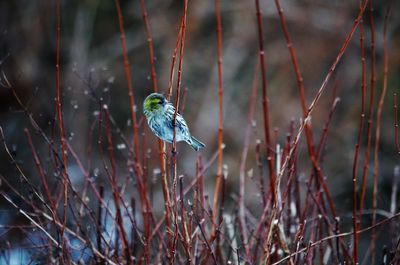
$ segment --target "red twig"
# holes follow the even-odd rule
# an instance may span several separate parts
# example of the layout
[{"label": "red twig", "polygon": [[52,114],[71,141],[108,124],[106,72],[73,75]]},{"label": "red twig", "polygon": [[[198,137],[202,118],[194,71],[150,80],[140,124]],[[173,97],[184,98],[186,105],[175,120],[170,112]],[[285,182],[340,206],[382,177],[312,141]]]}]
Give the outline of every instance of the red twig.
[{"label": "red twig", "polygon": [[218,151],[217,172],[215,188],[214,194],[213,209],[213,223],[211,237],[219,235],[216,234],[216,226],[218,218],[217,214],[219,205],[221,199],[223,176],[222,168],[223,166],[223,95],[224,91],[223,82],[223,66],[222,43],[222,32],[221,19],[220,2],[219,0],[215,0],[215,7],[217,35],[217,53],[218,83],[218,105],[219,109],[218,120]]},{"label": "red twig", "polygon": [[[369,11],[371,38],[371,73],[369,107],[367,123],[367,143],[363,167],[361,190],[360,206],[359,213],[361,217],[364,206],[364,202],[366,189],[366,178],[368,173],[368,169],[370,153],[372,138],[372,126],[374,107],[374,99],[375,89],[376,73],[375,66],[376,62],[375,43],[375,31],[373,15],[372,8],[372,0],[369,0]],[[358,242],[357,233],[354,234],[353,251],[353,261],[356,265],[358,262]],[[356,179],[353,179],[353,208],[357,207],[356,183]],[[353,230],[357,231],[357,220],[353,220]],[[352,219],[357,218],[355,215]]]},{"label": "red twig", "polygon": [[263,111],[264,129],[264,133],[266,145],[266,150],[269,169],[270,183],[270,191],[272,195],[272,204],[274,204],[276,195],[275,192],[275,177],[274,160],[274,156],[272,150],[273,147],[271,143],[270,135],[269,112],[269,100],[267,92],[267,87],[266,68],[265,57],[264,44],[263,31],[262,14],[260,6],[259,0],[255,0],[256,12],[257,20],[258,38],[259,54],[259,58],[261,67],[262,87],[262,99]]},{"label": "red twig", "polygon": [[224,264],[227,262],[224,262],[223,257],[220,246],[221,244],[221,237],[222,231],[221,231],[224,219],[225,196],[226,190],[226,184],[227,172],[223,173],[221,187],[221,200],[219,204],[218,213],[218,222],[216,225],[216,244],[217,261],[218,259],[220,264]]},{"label": "red twig", "polygon": [[181,217],[182,241],[187,258],[187,264],[191,264],[193,259],[191,255],[191,248],[192,250],[191,243],[191,239],[188,228],[188,224],[186,221],[185,215],[186,213],[184,205],[183,183],[183,176],[182,174],[179,178],[179,184],[180,200],[179,198]]},{"label": "red twig", "polygon": [[151,34],[150,26],[148,20],[148,14],[145,5],[144,0],[140,0],[142,15],[145,27],[146,34],[149,51],[149,56],[151,68],[151,78],[153,87],[153,91],[156,92],[158,91],[157,85],[157,81],[155,67],[155,58],[154,53],[153,40]]},{"label": "red twig", "polygon": [[218,263],[210,245],[207,239],[203,228],[202,225],[198,219],[198,217],[194,214],[193,216],[199,228],[205,244],[207,249],[212,257],[213,261],[214,264],[217,265]]},{"label": "red twig", "polygon": [[187,14],[187,8],[188,0],[185,0],[184,3],[182,19],[182,27],[181,29],[182,33],[180,42],[179,57],[178,73],[177,78],[177,88],[175,104],[175,109],[173,121],[173,132],[172,155],[173,180],[174,207],[175,211],[174,212],[174,220],[175,230],[173,242],[173,248],[169,250],[171,251],[171,264],[173,264],[175,259],[175,255],[176,243],[178,236],[179,231],[178,230],[178,222],[177,199],[177,193],[176,189],[177,185],[177,175],[176,142],[176,122],[177,114],[179,110],[180,98],[180,93],[182,80],[183,64],[183,60],[185,39],[185,35]]},{"label": "red twig", "polygon": [[[388,55],[387,34],[387,30],[389,14],[390,8],[385,17],[384,23],[383,40],[383,76],[383,82],[381,94],[380,99],[378,104],[377,115],[376,127],[375,138],[374,159],[373,182],[373,200],[372,205],[373,211],[372,222],[373,226],[376,222],[377,201],[378,185],[379,157],[379,146],[380,138],[381,120],[381,116],[388,84]],[[372,232],[371,247],[372,259],[374,263],[375,257],[375,248],[376,232],[375,228]]]},{"label": "red twig", "polygon": [[130,70],[130,66],[127,49],[126,43],[126,39],[124,27],[123,17],[121,9],[119,0],[114,0],[118,19],[120,35],[121,45],[123,58],[124,68],[124,72],[127,83],[128,94],[130,106],[130,112],[131,116],[133,133],[133,137],[132,144],[134,152],[134,161],[137,163],[139,159],[139,140],[138,127],[136,113],[136,109],[135,98],[133,88],[132,76]]},{"label": "red twig", "polygon": [[183,16],[180,21],[177,39],[173,54],[172,58],[172,62],[171,64],[169,80],[167,94],[167,100],[169,100],[169,102],[172,95],[172,90],[173,82],[175,67],[176,60],[179,47],[181,42],[183,29]]},{"label": "red twig", "polygon": [[[167,232],[168,242],[168,249],[167,258],[170,264],[172,262],[173,252],[173,241],[171,225],[172,211],[172,203],[170,197],[170,192],[166,170],[166,155],[165,151],[166,147],[163,141],[159,140],[159,155],[161,174],[162,183],[162,187],[164,199],[165,212],[163,220],[165,220],[165,224]],[[170,101],[172,94],[172,90],[176,59],[179,47],[181,43],[182,34],[183,26],[183,21],[184,17],[182,16],[180,20],[177,39],[172,58],[171,66],[170,71],[169,81],[166,98]]]},{"label": "red twig", "polygon": [[43,185],[44,190],[51,207],[52,213],[54,220],[58,220],[57,211],[56,213],[55,203],[49,189],[46,173],[43,167],[42,166],[40,159],[33,144],[33,143],[30,132],[26,127],[24,131],[27,137],[30,148],[37,168]]},{"label": "red twig", "polygon": [[255,232],[250,242],[250,246],[254,246],[254,251],[252,259],[253,263],[257,260],[258,253],[259,249],[260,242],[262,244],[261,240],[264,228],[266,229],[269,227],[265,227],[266,220],[268,215],[271,204],[271,200],[268,200],[265,206],[264,207],[263,212],[260,218],[258,224],[254,227],[256,227]]},{"label": "red twig", "polygon": [[64,260],[67,256],[64,239],[64,227],[67,222],[68,193],[68,185],[67,162],[67,152],[65,135],[63,119],[61,98],[60,75],[60,40],[61,18],[61,0],[56,0],[56,15],[57,19],[56,30],[56,107],[60,133],[61,144],[62,160],[63,192],[64,203],[63,204],[63,226],[60,231],[62,241],[63,249],[63,254]]},{"label": "red twig", "polygon": [[261,141],[259,140],[256,141],[256,146],[255,150],[256,154],[255,157],[258,170],[258,175],[260,187],[260,193],[262,198],[261,198],[263,205],[263,207],[266,207],[267,198],[265,186],[264,181],[264,174],[263,165],[261,157]]},{"label": "red twig", "polygon": [[[96,235],[97,247],[100,253],[102,253],[102,245],[101,243],[102,239],[103,223],[102,225],[103,206],[101,202],[104,198],[104,186],[100,186],[99,192],[101,200],[100,198],[98,205],[97,222],[97,227]],[[100,260],[98,264],[102,264]]]},{"label": "red twig", "polygon": [[373,13],[373,4],[372,0],[370,0],[369,5],[369,14],[371,37],[371,65],[370,72],[371,70],[370,83],[370,90],[369,107],[367,125],[367,146],[365,152],[365,158],[363,166],[362,185],[361,197],[360,202],[360,216],[364,207],[364,203],[366,188],[366,179],[368,172],[369,161],[371,149],[372,141],[372,128],[374,109],[375,88],[376,78],[376,62],[375,39],[375,29]]},{"label": "red twig", "polygon": [[333,102],[329,113],[328,120],[327,120],[323,129],[323,132],[320,139],[316,153],[316,157],[318,161],[322,155],[322,151],[326,142],[328,134],[329,127],[331,123],[332,118],[337,106],[340,101],[340,98],[335,98]]},{"label": "red twig", "polygon": [[[358,227],[357,210],[357,169],[359,157],[359,150],[364,126],[365,114],[365,105],[366,83],[366,67],[365,56],[364,33],[363,18],[361,16],[359,30],[360,28],[360,38],[361,60],[361,110],[358,130],[357,141],[355,146],[354,161],[353,159],[352,174],[353,198],[353,212],[352,216],[353,230],[357,231]],[[357,245],[357,233],[354,234],[353,243],[354,257],[356,257]],[[362,215],[362,207],[360,207],[359,217],[363,216]],[[362,6],[360,2],[360,11]],[[365,185],[365,182],[363,181],[362,185]]]}]

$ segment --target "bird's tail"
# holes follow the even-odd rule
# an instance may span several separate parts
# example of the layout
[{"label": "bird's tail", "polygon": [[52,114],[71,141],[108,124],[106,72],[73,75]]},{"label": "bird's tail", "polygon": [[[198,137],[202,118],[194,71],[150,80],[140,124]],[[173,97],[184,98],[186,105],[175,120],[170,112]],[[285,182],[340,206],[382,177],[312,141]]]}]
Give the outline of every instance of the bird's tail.
[{"label": "bird's tail", "polygon": [[191,145],[194,150],[198,151],[202,148],[205,147],[205,144],[200,141],[194,137],[192,135],[191,138],[186,141],[189,145]]}]

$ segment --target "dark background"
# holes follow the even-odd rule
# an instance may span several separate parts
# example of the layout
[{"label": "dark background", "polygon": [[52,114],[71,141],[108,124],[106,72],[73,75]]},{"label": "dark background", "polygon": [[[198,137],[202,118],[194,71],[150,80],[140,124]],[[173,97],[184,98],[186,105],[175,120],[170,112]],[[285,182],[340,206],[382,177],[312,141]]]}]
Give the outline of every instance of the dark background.
[{"label": "dark background", "polygon": [[[88,162],[87,147],[92,140],[89,135],[98,107],[98,96],[103,98],[115,120],[128,140],[131,136],[130,113],[123,67],[117,17],[113,1],[63,1],[61,32],[61,79],[64,119],[68,140],[84,163]],[[0,68],[5,74],[42,129],[50,136],[55,109],[55,86],[56,22],[54,1],[0,1]],[[242,151],[251,89],[258,55],[258,41],[254,1],[243,0],[233,1],[223,0],[221,4],[224,69],[224,163],[228,168],[228,194],[237,194],[238,187],[240,155]],[[361,103],[361,64],[359,34],[358,29],[312,116],[315,141],[319,139],[334,97],[340,97],[340,102],[333,117],[324,154],[323,169],[330,189],[345,224],[351,224],[352,190],[351,176]],[[194,0],[189,2],[182,85],[187,91],[184,114],[193,134],[207,145],[202,154],[208,160],[217,149],[218,112],[216,36],[214,1]],[[304,1],[281,1],[304,80],[307,104],[313,99],[353,24],[358,12],[358,1]],[[383,83],[383,26],[385,13],[391,4],[391,13],[388,26],[388,41],[389,63],[388,88],[382,114],[379,172],[378,208],[389,210],[393,171],[398,161],[395,145],[394,128],[393,93],[398,92],[400,72],[399,31],[400,20],[397,1],[374,1],[376,45],[376,86],[374,106],[376,109]],[[263,20],[270,108],[270,123],[278,133],[274,141],[283,144],[291,119],[297,124],[302,115],[295,75],[273,1],[261,1],[264,14]],[[157,78],[160,91],[166,92],[173,50],[175,46],[182,6],[180,1],[153,0],[146,2],[155,50]],[[139,119],[141,118],[142,101],[152,90],[148,49],[139,1],[121,1]],[[5,140],[29,179],[40,185],[32,156],[23,129],[27,128],[34,132],[29,121],[16,102],[9,88],[0,87],[0,123],[5,133]],[[263,140],[261,93],[259,89],[249,155],[246,170],[256,169],[254,148],[257,139]],[[194,175],[197,154],[186,144],[178,144],[178,174]],[[23,192],[27,192],[3,147],[0,147],[0,173]],[[0,224],[17,224],[24,221],[6,201],[0,199]],[[145,133],[150,154],[149,171],[158,170],[157,140],[144,125],[141,130]],[[246,202],[250,209],[256,209],[259,201],[257,183],[249,178],[246,191]],[[371,56],[369,20],[365,15],[365,49],[367,61],[367,99],[370,92],[370,60]],[[157,178],[152,178],[154,209],[160,214],[163,208],[161,187]],[[304,138],[299,145],[299,173],[308,176],[311,164],[308,159],[302,162],[302,156],[308,156]],[[17,231],[6,231],[0,229],[2,249],[6,240],[16,244],[23,239]],[[371,209],[373,152],[371,152],[367,189],[366,209]],[[34,144],[46,163],[47,146],[39,134],[34,134]],[[126,150],[122,148],[117,153],[120,175],[126,174]],[[76,186],[82,181],[74,162],[70,159],[69,175]],[[212,194],[216,169],[214,164],[206,174],[210,194]],[[363,162],[366,142],[366,130],[364,130],[360,152],[360,166]],[[102,166],[94,153],[92,171]],[[0,188],[8,194],[8,190],[3,184]],[[373,138],[376,122],[374,113]],[[135,187],[129,187],[132,193],[136,192]],[[117,138],[115,144],[122,144],[121,140]]]}]

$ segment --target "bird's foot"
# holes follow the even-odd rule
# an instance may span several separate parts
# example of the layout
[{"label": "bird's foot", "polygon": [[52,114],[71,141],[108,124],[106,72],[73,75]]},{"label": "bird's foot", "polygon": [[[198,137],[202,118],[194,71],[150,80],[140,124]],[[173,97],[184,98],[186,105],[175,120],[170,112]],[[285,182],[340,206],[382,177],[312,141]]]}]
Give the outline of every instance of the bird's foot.
[{"label": "bird's foot", "polygon": [[172,155],[175,156],[178,154],[178,153],[176,149],[172,149],[171,152]]}]

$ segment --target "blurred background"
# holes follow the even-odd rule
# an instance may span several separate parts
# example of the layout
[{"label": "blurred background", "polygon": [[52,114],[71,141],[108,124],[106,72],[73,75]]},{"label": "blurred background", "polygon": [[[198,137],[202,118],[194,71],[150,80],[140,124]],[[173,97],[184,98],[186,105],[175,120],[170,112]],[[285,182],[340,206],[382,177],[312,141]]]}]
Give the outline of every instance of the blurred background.
[{"label": "blurred background", "polygon": [[[117,17],[113,1],[97,0],[81,1],[62,1],[61,34],[61,74],[64,120],[68,141],[84,164],[91,163],[89,170],[99,183],[105,183],[104,174],[95,172],[102,168],[96,152],[88,156],[88,146],[97,144],[91,133],[96,123],[100,97],[107,104],[116,124],[129,142],[132,135],[127,87],[124,73]],[[56,31],[55,2],[17,0],[13,1],[0,1],[0,67],[39,125],[49,137],[52,133],[55,110],[55,79]],[[227,198],[239,192],[239,168],[248,118],[249,101],[258,57],[258,37],[254,2],[246,0],[221,0],[224,80],[224,163],[228,168]],[[352,194],[351,175],[361,107],[361,55],[359,34],[357,30],[312,116],[312,124],[315,144],[319,140],[334,99],[341,98],[331,122],[322,165],[327,182],[345,224],[351,224]],[[194,135],[207,145],[201,154],[207,162],[217,150],[218,108],[215,10],[213,1],[193,0],[189,2],[182,83],[185,98],[183,113]],[[338,53],[359,11],[359,1],[282,0],[282,5],[304,80],[307,105],[310,104]],[[380,147],[378,208],[389,210],[394,168],[398,163],[394,134],[393,94],[399,91],[400,77],[399,1],[374,1],[376,61],[376,85],[374,106],[376,110],[383,83],[383,28],[385,13],[391,8],[387,34],[389,59],[388,89],[383,109]],[[261,1],[263,19],[271,126],[276,133],[272,133],[274,142],[284,145],[291,121],[298,126],[302,113],[295,75],[275,5],[272,1]],[[142,101],[152,90],[148,45],[139,1],[121,1],[138,117],[141,122],[141,141],[145,138],[149,159],[150,181],[154,211],[159,217],[163,210],[161,186],[157,176],[158,167],[157,142],[142,119]],[[35,131],[10,90],[2,86],[0,90],[0,124],[4,131],[6,143],[28,178],[40,188],[40,182],[24,131],[26,127],[32,132],[35,146],[42,157],[44,166],[50,166],[47,143]],[[166,94],[182,8],[182,1],[152,0],[145,2],[154,45],[158,90]],[[259,88],[246,168],[249,175],[246,190],[246,204],[256,212],[260,201],[258,183],[251,175],[252,170],[256,171],[255,148],[257,139],[264,140],[262,115],[261,92]],[[178,173],[192,178],[195,174],[198,154],[185,144],[178,144]],[[0,149],[0,174],[22,192],[29,192],[22,185],[15,168],[2,145]],[[0,197],[0,224],[20,224],[26,222],[7,201]],[[367,111],[370,91],[371,32],[367,13],[364,17],[365,45],[367,69]],[[307,157],[307,149],[303,136],[298,149],[298,172],[304,179],[308,177],[312,165]],[[127,175],[127,147],[120,137],[115,137],[119,176]],[[6,241],[14,245],[27,239],[17,230],[0,228],[1,241],[0,249],[7,248]],[[84,181],[74,160],[70,156],[69,173],[72,183],[78,187]],[[367,182],[366,210],[371,208],[373,156],[371,152]],[[215,162],[206,173],[208,191],[212,196],[216,168]],[[364,157],[367,136],[364,129],[360,151],[360,173]],[[136,188],[132,185],[126,189],[136,197]],[[376,114],[373,116],[373,140],[375,134]],[[2,184],[1,189],[9,194],[9,188]],[[233,200],[228,199],[227,204],[232,207]]]}]

